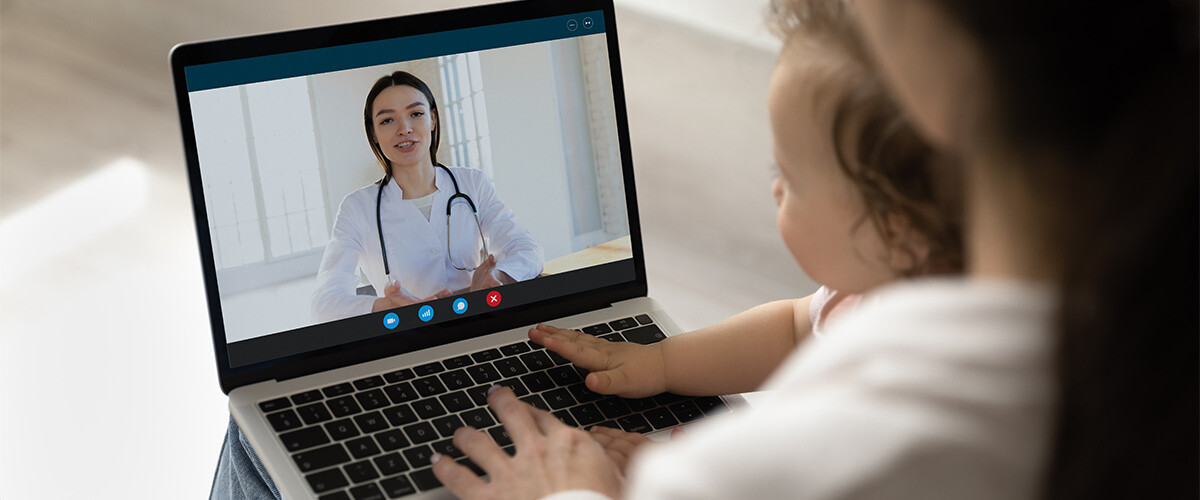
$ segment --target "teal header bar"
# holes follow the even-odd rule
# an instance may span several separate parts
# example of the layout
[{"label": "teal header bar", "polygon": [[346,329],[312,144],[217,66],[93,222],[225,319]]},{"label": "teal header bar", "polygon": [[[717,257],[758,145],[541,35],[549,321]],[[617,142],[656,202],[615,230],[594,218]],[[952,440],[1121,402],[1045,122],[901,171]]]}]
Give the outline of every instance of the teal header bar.
[{"label": "teal header bar", "polygon": [[264,56],[232,60],[184,67],[184,71],[188,92],[260,82],[433,57],[603,33],[605,29],[603,10],[454,30]]}]

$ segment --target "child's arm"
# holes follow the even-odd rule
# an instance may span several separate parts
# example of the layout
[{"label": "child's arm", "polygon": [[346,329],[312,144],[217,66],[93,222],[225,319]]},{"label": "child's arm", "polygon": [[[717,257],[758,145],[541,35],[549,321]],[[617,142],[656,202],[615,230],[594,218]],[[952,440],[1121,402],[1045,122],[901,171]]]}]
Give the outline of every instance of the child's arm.
[{"label": "child's arm", "polygon": [[811,296],[799,299],[777,301],[755,307],[714,325],[647,346],[624,342],[609,342],[578,332],[541,325],[530,331],[530,338],[592,372],[586,379],[587,386],[595,392],[631,397],[643,397],[666,391],[688,395],[709,395],[745,392],[757,389],[785,358],[812,331],[807,309],[811,300]]}]

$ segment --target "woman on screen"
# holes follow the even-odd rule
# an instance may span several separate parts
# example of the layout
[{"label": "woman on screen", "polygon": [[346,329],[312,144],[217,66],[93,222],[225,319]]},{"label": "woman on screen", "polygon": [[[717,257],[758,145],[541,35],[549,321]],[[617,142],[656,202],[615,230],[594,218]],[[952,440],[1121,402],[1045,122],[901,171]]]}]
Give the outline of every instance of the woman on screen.
[{"label": "woman on screen", "polygon": [[[316,321],[325,322],[403,306],[469,291],[485,289],[534,278],[542,272],[544,257],[542,249],[516,220],[512,211],[497,198],[493,185],[483,172],[472,168],[447,167],[436,161],[441,129],[437,103],[427,84],[409,72],[397,71],[376,81],[367,96],[364,108],[364,123],[367,139],[384,173],[382,180],[348,194],[340,204],[329,243],[321,260],[312,311]],[[380,294],[357,295],[361,275]]]}]

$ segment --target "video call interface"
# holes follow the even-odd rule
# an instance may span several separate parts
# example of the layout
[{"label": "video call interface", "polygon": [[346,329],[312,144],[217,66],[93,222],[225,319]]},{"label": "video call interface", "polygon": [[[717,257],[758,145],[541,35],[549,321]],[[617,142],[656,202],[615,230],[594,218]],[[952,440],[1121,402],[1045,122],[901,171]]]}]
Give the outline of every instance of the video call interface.
[{"label": "video call interface", "polygon": [[[616,114],[602,10],[186,67],[185,72],[199,163],[208,238],[231,368],[385,335],[437,335],[437,329],[413,330],[635,280]],[[396,180],[380,193],[384,158],[397,170],[415,169],[424,153],[435,163],[436,192],[417,198],[403,196]],[[378,94],[367,100],[380,80],[393,75]]]}]

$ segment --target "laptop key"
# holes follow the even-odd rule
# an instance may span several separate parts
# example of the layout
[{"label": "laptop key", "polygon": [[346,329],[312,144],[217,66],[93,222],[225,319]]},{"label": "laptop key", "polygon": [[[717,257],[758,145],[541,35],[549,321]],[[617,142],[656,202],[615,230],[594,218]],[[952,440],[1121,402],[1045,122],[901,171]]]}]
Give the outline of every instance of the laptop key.
[{"label": "laptop key", "polygon": [[514,356],[522,353],[529,352],[532,350],[530,346],[524,342],[516,343],[504,346],[499,349],[502,354],[506,356]]},{"label": "laptop key", "polygon": [[264,413],[267,413],[290,407],[293,404],[286,398],[279,398],[259,403],[260,410]]},{"label": "laptop key", "polygon": [[385,393],[391,400],[394,404],[398,404],[415,400],[419,397],[411,383],[406,382],[396,384],[387,386],[383,389]]},{"label": "laptop key", "polygon": [[382,386],[385,384],[383,378],[379,376],[373,376],[353,381],[353,384],[356,389],[360,391]]},{"label": "laptop key", "polygon": [[317,389],[312,390],[293,395],[291,397],[292,402],[298,405],[301,405],[317,401],[324,399],[324,395]]},{"label": "laptop key", "polygon": [[409,449],[404,451],[403,454],[405,458],[411,466],[415,468],[426,467],[430,465],[430,459],[433,453],[432,449],[426,445],[425,445]]},{"label": "laptop key", "polygon": [[432,423],[433,427],[439,432],[442,437],[451,437],[457,429],[464,426],[461,418],[456,415],[450,415],[433,420]]},{"label": "laptop key", "polygon": [[365,433],[371,433],[388,428],[388,423],[380,412],[375,411],[373,412],[356,416],[353,419],[360,429]]},{"label": "laptop key", "polygon": [[444,369],[443,365],[439,362],[436,361],[413,367],[414,373],[418,376],[425,376],[437,373],[443,371]]},{"label": "laptop key", "polygon": [[472,401],[465,391],[458,391],[440,396],[439,399],[450,413],[454,413],[468,409],[474,406]]},{"label": "laptop key", "polygon": [[624,401],[619,398],[613,397],[607,397],[598,401],[596,404],[600,411],[606,418],[613,419],[629,414],[631,411],[629,407]]},{"label": "laptop key", "polygon": [[409,442],[400,429],[391,429],[379,433],[374,436],[383,451],[392,451],[409,446]]},{"label": "laptop key", "polygon": [[706,415],[711,415],[720,413],[728,410],[728,406],[718,397],[714,396],[695,398],[695,402],[702,412]]},{"label": "laptop key", "polygon": [[381,487],[388,496],[393,499],[415,494],[417,490],[412,484],[407,475],[396,476],[384,479],[379,483]]},{"label": "laptop key", "polygon": [[439,377],[444,383],[448,390],[458,390],[473,386],[475,384],[464,369],[457,370],[442,374]]},{"label": "laptop key", "polygon": [[654,324],[639,327],[623,332],[624,337],[632,342],[645,345],[653,344],[666,338],[664,333]]},{"label": "laptop key", "polygon": [[638,433],[647,433],[653,431],[653,427],[649,423],[641,414],[635,414],[617,419],[617,422],[620,427],[627,432]]},{"label": "laptop key", "polygon": [[555,352],[548,350],[543,351],[549,356],[552,362],[556,365],[561,365],[568,364],[571,362],[561,355]]},{"label": "laptop key", "polygon": [[639,324],[644,325],[653,323],[653,321],[649,315],[645,314],[637,315],[634,318]]},{"label": "laptop key", "polygon": [[349,490],[355,500],[384,500],[385,498],[382,491],[373,483],[370,483],[354,487]]},{"label": "laptop key", "polygon": [[697,406],[691,401],[682,401],[671,405],[668,408],[671,412],[681,423],[686,423],[700,418],[704,415]]},{"label": "laptop key", "polygon": [[603,421],[605,418],[599,410],[594,404],[584,404],[570,409],[570,413],[574,417],[580,426],[588,426]]},{"label": "laptop key", "polygon": [[384,415],[392,426],[400,426],[417,421],[417,415],[408,403],[383,410]]},{"label": "laptop key", "polygon": [[500,373],[502,377],[506,378],[518,376],[528,372],[527,368],[522,363],[518,358],[505,358],[494,362],[493,364]]},{"label": "laptop key", "polygon": [[443,405],[435,398],[423,399],[412,404],[415,411],[422,419],[429,419],[443,415],[447,413]]},{"label": "laptop key", "polygon": [[552,409],[541,396],[536,394],[535,394],[520,398],[520,400],[527,403],[536,408],[543,410],[549,411]]},{"label": "laptop key", "polygon": [[554,364],[544,350],[525,354],[520,357],[521,361],[526,365],[531,372],[541,371],[553,367]]},{"label": "laptop key", "polygon": [[460,415],[465,425],[469,426],[476,429],[484,429],[492,426],[496,423],[487,408],[477,408],[461,413]]},{"label": "laptop key", "polygon": [[350,457],[346,452],[343,446],[337,442],[328,446],[298,453],[292,455],[295,462],[302,472],[308,472],[348,462],[350,461]]},{"label": "laptop key", "polygon": [[489,361],[493,361],[502,357],[502,355],[498,349],[489,349],[472,354],[471,357],[478,363],[483,363]]},{"label": "laptop key", "polygon": [[294,411],[290,409],[266,415],[268,420],[276,432],[281,432],[301,427],[302,424],[300,419]]},{"label": "laptop key", "polygon": [[555,384],[545,372],[535,372],[521,377],[520,379],[523,383],[530,391],[535,393],[550,389],[555,387]]},{"label": "laptop key", "polygon": [[529,392],[521,381],[517,379],[508,379],[497,382],[497,385],[508,387],[513,390],[514,394],[518,397],[522,397],[530,393]]},{"label": "laptop key", "polygon": [[380,481],[380,485],[388,496],[393,499],[414,494],[418,491],[412,484],[407,476],[398,476],[385,479]]},{"label": "laptop key", "polygon": [[470,470],[478,476],[482,476],[486,474],[484,470],[468,458],[460,458],[457,462]]},{"label": "laptop key", "polygon": [[453,444],[452,439],[444,439],[446,440],[439,441],[431,445],[434,452],[439,453],[454,458],[460,458],[466,455]]},{"label": "laptop key", "polygon": [[415,373],[410,369],[406,368],[392,372],[383,375],[383,378],[389,383],[396,383],[415,378]]},{"label": "laptop key", "polygon": [[687,401],[688,397],[668,392],[664,392],[652,397],[657,404],[664,406],[683,401]]},{"label": "laptop key", "polygon": [[372,410],[387,406],[390,404],[388,399],[380,389],[373,389],[368,391],[355,394],[355,397],[364,410]]},{"label": "laptop key", "polygon": [[575,399],[581,403],[593,401],[600,399],[604,396],[591,390],[589,390],[584,383],[579,383],[568,387],[568,389],[575,398]]},{"label": "laptop key", "polygon": [[657,408],[652,410],[648,411],[643,414],[648,422],[657,430],[666,428],[678,425],[678,421],[667,408]]},{"label": "laptop key", "polygon": [[596,336],[599,338],[611,342],[623,342],[627,340],[618,332],[612,332],[612,333]]},{"label": "laptop key", "polygon": [[525,344],[532,350],[541,350],[545,349],[545,347],[531,340],[530,341],[526,341]]},{"label": "laptop key", "polygon": [[622,399],[625,404],[634,412],[638,412],[657,407],[659,405],[651,398],[639,398],[635,399]]},{"label": "laptop key", "polygon": [[560,410],[552,413],[553,415],[566,425],[570,427],[579,427],[579,425],[571,415],[569,411],[565,410]]},{"label": "laptop key", "polygon": [[413,382],[415,390],[423,397],[427,397],[447,392],[447,390],[440,380],[436,377],[431,376],[417,379]]},{"label": "laptop key", "polygon": [[489,384],[498,380],[501,378],[500,373],[489,363],[468,367],[466,370],[476,384]]},{"label": "laptop key", "polygon": [[323,394],[327,397],[334,397],[352,393],[354,390],[353,386],[349,383],[343,383],[331,386],[322,389]]},{"label": "laptop key", "polygon": [[476,406],[485,406],[487,403],[486,399],[488,391],[490,390],[490,385],[480,385],[466,390],[466,392]]},{"label": "laptop key", "polygon": [[619,331],[629,329],[638,326],[638,322],[632,318],[624,318],[608,322],[608,325],[614,329]]},{"label": "laptop key", "polygon": [[334,489],[344,487],[349,484],[345,477],[339,469],[332,469],[330,470],[307,475],[306,478],[310,486],[316,493],[320,493]]},{"label": "laptop key", "polygon": [[410,476],[412,480],[421,491],[426,491],[438,488],[442,486],[442,484],[434,475],[431,468],[427,468],[413,472]]},{"label": "laptop key", "polygon": [[582,382],[583,378],[571,367],[567,366],[559,366],[546,371],[546,374],[559,386],[568,386],[577,383]]},{"label": "laptop key", "polygon": [[321,427],[310,427],[286,433],[280,435],[280,439],[288,451],[298,451],[329,443],[330,439]]},{"label": "laptop key", "polygon": [[488,434],[492,437],[496,444],[502,447],[508,446],[513,444],[511,437],[505,428],[501,426],[497,426],[487,430]]},{"label": "laptop key", "polygon": [[576,405],[576,402],[569,391],[563,388],[559,388],[547,392],[541,395],[545,398],[546,403],[551,409],[556,410]]},{"label": "laptop key", "polygon": [[474,364],[474,362],[469,355],[462,355],[456,357],[450,358],[442,362],[446,369],[451,370],[468,366]]},{"label": "laptop key", "polygon": [[360,435],[360,433],[354,423],[348,418],[330,422],[323,426],[333,439],[339,441]]},{"label": "laptop key", "polygon": [[365,461],[355,462],[345,466],[342,468],[352,483],[359,483],[379,478],[380,475],[370,461],[364,460]]},{"label": "laptop key", "polygon": [[354,414],[361,413],[361,409],[353,396],[344,396],[328,400],[327,403],[332,414],[336,417],[343,417]]},{"label": "laptop key", "polygon": [[594,325],[582,328],[581,331],[587,334],[595,336],[601,335],[612,331],[608,324],[602,323],[600,324]]},{"label": "laptop key", "polygon": [[407,471],[409,467],[399,453],[391,453],[374,458],[373,460],[380,473],[385,476],[388,476]]},{"label": "laptop key", "polygon": [[[437,433],[428,422],[420,422],[403,428],[405,433],[414,444],[420,444],[429,442],[437,438]],[[423,465],[418,463],[413,463],[414,466]]]}]

